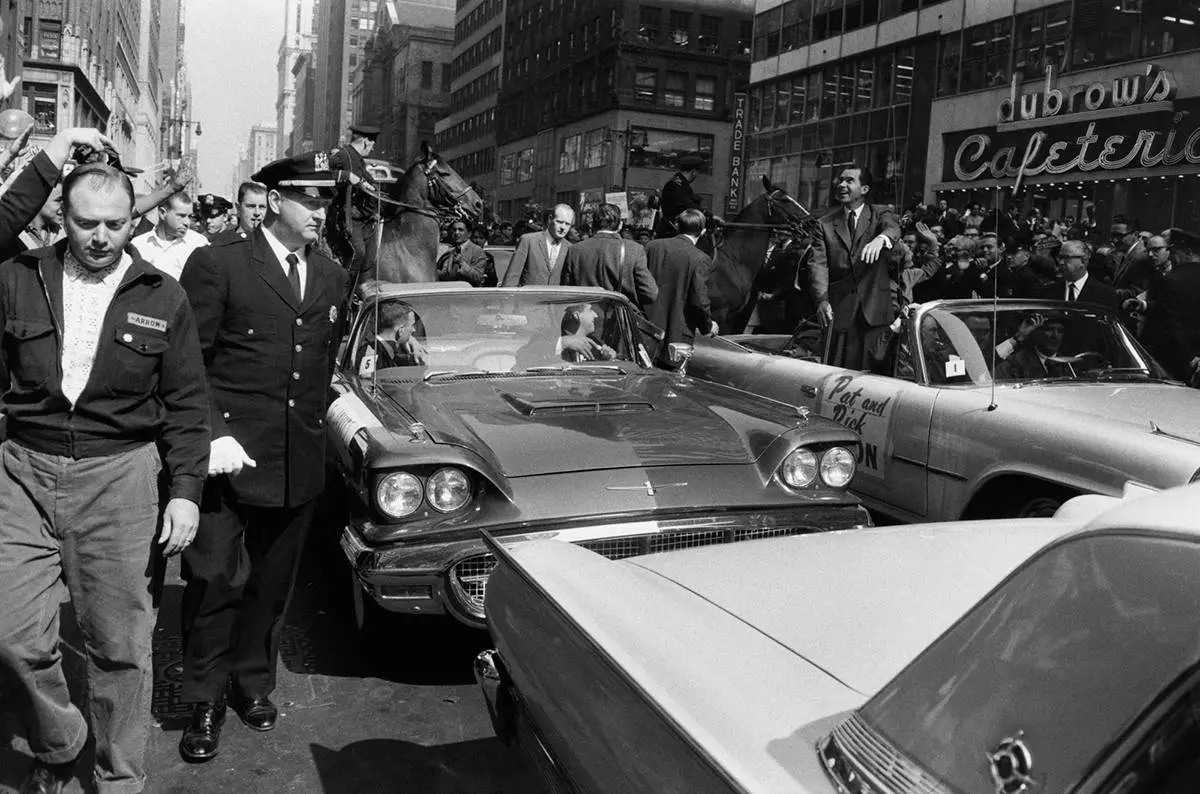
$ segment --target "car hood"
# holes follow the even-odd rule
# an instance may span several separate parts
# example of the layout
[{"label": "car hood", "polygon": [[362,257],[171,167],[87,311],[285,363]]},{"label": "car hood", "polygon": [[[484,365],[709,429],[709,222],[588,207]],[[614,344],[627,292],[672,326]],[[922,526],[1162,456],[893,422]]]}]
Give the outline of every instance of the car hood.
[{"label": "car hood", "polygon": [[1016,522],[1007,520],[873,528],[755,541],[632,558],[623,562],[659,574],[749,624],[865,697],[879,689],[965,612],[1042,545],[1081,526],[1081,521],[1041,519]]},{"label": "car hood", "polygon": [[1031,410],[1042,412],[1057,410],[1078,416],[1081,412],[1151,433],[1156,427],[1165,434],[1200,444],[1200,400],[1195,390],[1180,385],[1152,383],[1082,383],[1053,381],[1006,388],[996,396],[1001,409],[1006,402],[1017,402],[1028,405]]},{"label": "car hood", "polygon": [[722,387],[690,379],[655,373],[649,374],[485,377],[387,385],[387,394],[421,422],[436,442],[466,446],[492,458],[497,468],[509,477],[654,466],[744,464],[756,461],[777,437],[796,426],[796,414],[784,406],[742,397]]}]

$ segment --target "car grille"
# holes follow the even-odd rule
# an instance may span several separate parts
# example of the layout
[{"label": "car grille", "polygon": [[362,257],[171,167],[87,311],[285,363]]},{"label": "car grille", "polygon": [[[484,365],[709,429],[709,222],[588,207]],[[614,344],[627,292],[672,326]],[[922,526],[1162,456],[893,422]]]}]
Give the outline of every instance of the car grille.
[{"label": "car grille", "polygon": [[880,794],[884,792],[910,794],[951,794],[951,790],[910,760],[855,713],[836,727],[831,734],[819,746],[818,751],[823,767],[833,780],[839,791],[845,794]]},{"label": "car grille", "polygon": [[468,558],[454,565],[451,573],[456,592],[471,615],[482,618],[484,613],[483,608],[488,577],[497,564],[493,555],[485,554]]},{"label": "car grille", "polygon": [[[609,559],[616,560],[649,554],[763,538],[807,534],[818,531],[815,527],[791,526],[746,528],[713,528],[695,531],[681,531],[580,541],[576,544]],[[461,606],[474,616],[482,619],[487,580],[497,563],[492,554],[482,554],[466,558],[453,566],[451,576],[455,591],[462,602]]]}]

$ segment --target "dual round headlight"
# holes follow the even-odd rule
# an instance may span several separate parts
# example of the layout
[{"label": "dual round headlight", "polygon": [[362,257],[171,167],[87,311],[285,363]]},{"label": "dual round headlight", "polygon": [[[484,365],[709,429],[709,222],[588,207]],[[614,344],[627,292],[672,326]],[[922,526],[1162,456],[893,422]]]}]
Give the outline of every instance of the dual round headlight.
[{"label": "dual round headlight", "polygon": [[788,486],[794,488],[803,488],[809,486],[819,477],[822,483],[829,487],[840,488],[846,487],[852,479],[856,469],[856,459],[852,451],[836,445],[819,454],[810,449],[800,448],[793,451],[784,459],[779,471],[781,480]]},{"label": "dual round headlight", "polygon": [[424,483],[416,476],[408,472],[394,472],[386,475],[379,480],[376,487],[376,498],[380,511],[392,518],[403,518],[413,514],[426,502],[435,510],[445,513],[453,512],[465,506],[471,500],[472,492],[470,480],[464,472],[455,468],[447,467],[435,471]]}]

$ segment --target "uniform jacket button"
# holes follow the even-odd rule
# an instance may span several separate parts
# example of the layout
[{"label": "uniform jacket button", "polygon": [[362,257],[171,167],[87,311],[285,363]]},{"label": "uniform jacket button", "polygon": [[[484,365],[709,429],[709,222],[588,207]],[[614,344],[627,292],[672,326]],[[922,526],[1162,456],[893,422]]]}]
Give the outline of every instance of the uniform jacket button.
[{"label": "uniform jacket button", "polygon": [[254,335],[255,331],[253,328],[249,328],[247,332],[249,336],[250,335]]},{"label": "uniform jacket button", "polygon": [[131,343],[133,339],[132,335],[130,333],[126,333],[122,335],[122,340],[127,343]]},{"label": "uniform jacket button", "polygon": [[295,322],[297,326],[302,326],[303,322],[302,318],[296,318]]},{"label": "uniform jacket button", "polygon": [[228,419],[230,418],[230,413],[228,412],[223,412],[223,418]]},{"label": "uniform jacket button", "polygon": [[294,348],[295,352],[302,352],[302,345],[297,344]]},{"label": "uniform jacket button", "polygon": [[293,372],[292,374],[293,380],[299,380],[300,378],[300,373],[298,372]]},{"label": "uniform jacket button", "polygon": [[295,400],[293,399],[288,399],[287,403],[289,407],[295,407]]}]

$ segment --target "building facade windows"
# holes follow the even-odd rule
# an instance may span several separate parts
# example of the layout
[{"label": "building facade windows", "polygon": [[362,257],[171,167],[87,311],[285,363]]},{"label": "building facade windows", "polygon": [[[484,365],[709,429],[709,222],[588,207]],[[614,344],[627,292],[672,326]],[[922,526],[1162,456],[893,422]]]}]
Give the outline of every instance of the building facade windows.
[{"label": "building facade windows", "polygon": [[635,74],[635,101],[651,104],[655,102],[657,91],[657,71],[653,69],[648,69],[638,68]]},{"label": "building facade windows", "polygon": [[697,76],[695,84],[695,89],[693,103],[693,109],[701,111],[709,112],[713,111],[715,106],[716,84],[716,77]]},{"label": "building facade windows", "polygon": [[687,77],[686,73],[667,71],[663,94],[663,104],[668,107],[675,108],[681,108],[685,107]]},{"label": "building facade windows", "polygon": [[558,173],[563,174],[573,173],[579,170],[580,158],[581,135],[578,134],[564,137],[561,141],[559,153]]},{"label": "building facade windows", "polygon": [[635,126],[630,128],[628,157],[630,167],[678,170],[680,158],[690,155],[703,157],[705,162],[700,171],[710,174],[714,139],[712,135],[673,131]]}]

